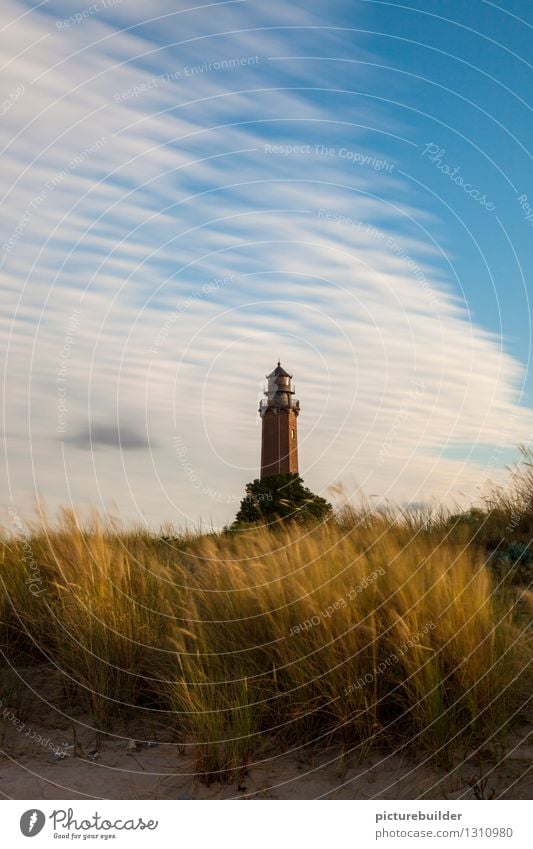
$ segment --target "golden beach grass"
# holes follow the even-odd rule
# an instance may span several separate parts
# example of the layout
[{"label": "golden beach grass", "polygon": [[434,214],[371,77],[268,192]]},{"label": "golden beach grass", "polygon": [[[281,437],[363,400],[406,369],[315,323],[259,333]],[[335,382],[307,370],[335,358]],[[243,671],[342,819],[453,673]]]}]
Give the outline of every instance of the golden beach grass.
[{"label": "golden beach grass", "polygon": [[522,609],[526,591],[498,587],[481,551],[456,528],[451,536],[442,520],[430,526],[420,517],[398,522],[397,517],[348,511],[336,521],[309,528],[279,525],[223,534],[184,535],[164,540],[143,531],[108,527],[95,520],[81,528],[72,513],[63,513],[60,523],[7,534],[2,543],[0,637],[5,666],[36,664],[57,668],[72,702],[86,707],[98,729],[135,712],[157,713],[196,754],[196,768],[207,779],[228,779],[275,741],[284,749],[337,743],[348,749],[387,745],[449,759],[458,746],[504,732],[527,698],[526,668],[530,652]]}]

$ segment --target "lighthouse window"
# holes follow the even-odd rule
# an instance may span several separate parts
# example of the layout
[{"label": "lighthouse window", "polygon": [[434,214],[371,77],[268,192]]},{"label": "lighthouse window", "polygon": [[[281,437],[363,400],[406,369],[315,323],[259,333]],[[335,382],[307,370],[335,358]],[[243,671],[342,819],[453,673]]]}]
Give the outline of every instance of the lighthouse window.
[{"label": "lighthouse window", "polygon": [[291,438],[294,439],[295,437],[295,431],[292,427],[291,429]]}]

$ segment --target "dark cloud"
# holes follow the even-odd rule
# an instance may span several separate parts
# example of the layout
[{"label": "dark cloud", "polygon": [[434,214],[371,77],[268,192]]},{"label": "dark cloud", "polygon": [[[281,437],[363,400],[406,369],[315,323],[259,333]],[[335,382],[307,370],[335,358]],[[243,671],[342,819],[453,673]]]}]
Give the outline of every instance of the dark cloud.
[{"label": "dark cloud", "polygon": [[145,450],[155,444],[148,439],[146,434],[129,425],[122,425],[114,423],[99,423],[80,427],[77,433],[67,438],[67,442],[81,449],[93,449],[102,447],[113,448],[119,448],[125,450]]}]

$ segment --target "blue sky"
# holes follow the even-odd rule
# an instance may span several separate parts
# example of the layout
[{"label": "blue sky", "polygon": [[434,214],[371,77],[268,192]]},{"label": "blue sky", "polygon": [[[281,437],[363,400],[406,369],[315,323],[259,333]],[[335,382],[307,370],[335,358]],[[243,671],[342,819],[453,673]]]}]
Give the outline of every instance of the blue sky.
[{"label": "blue sky", "polygon": [[83,511],[93,506],[132,521],[222,524],[233,517],[246,482],[258,474],[260,427],[256,409],[264,377],[278,358],[294,375],[300,402],[300,466],[307,485],[324,494],[340,484],[348,496],[407,503],[471,503],[490,481],[504,482],[518,443],[528,443],[533,432],[529,300],[533,214],[530,152],[530,3],[373,2],[293,4],[251,0],[197,5],[156,0],[148,5],[129,2],[29,2],[5,0],[2,5],[0,140],[2,339],[5,353],[4,480],[1,502],[26,512],[37,499],[52,512],[62,503]]}]

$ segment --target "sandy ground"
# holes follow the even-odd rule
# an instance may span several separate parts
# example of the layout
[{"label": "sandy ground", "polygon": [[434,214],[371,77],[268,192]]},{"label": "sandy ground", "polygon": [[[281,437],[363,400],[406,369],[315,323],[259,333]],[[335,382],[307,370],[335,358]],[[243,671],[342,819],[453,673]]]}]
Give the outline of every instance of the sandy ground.
[{"label": "sandy ground", "polygon": [[[504,744],[488,745],[467,760],[460,758],[447,769],[434,767],[420,756],[418,763],[400,753],[384,752],[363,753],[359,750],[347,754],[335,749],[307,749],[289,753],[278,753],[265,747],[263,754],[229,785],[216,782],[206,785],[195,773],[191,749],[164,737],[164,724],[157,729],[139,725],[104,734],[95,733],[88,718],[68,711],[61,713],[42,702],[46,689],[57,692],[57,685],[49,677],[39,682],[24,711],[6,708],[5,699],[0,715],[0,798],[25,799],[66,799],[87,798],[110,799],[242,799],[251,798],[274,799],[421,799],[497,798],[528,799],[533,797],[532,753],[526,728],[518,728]],[[39,718],[39,723],[25,716]]]},{"label": "sandy ground", "polygon": [[413,764],[395,755],[372,756],[363,760],[323,752],[313,758],[292,755],[272,756],[264,762],[250,767],[238,782],[224,785],[217,782],[207,785],[195,777],[191,756],[180,753],[176,745],[163,744],[129,752],[127,743],[102,743],[99,759],[94,762],[82,756],[69,755],[60,761],[52,762],[40,752],[31,752],[21,747],[10,753],[7,748],[0,763],[0,792],[3,798],[55,799],[97,798],[108,799],[184,799],[225,798],[304,799],[330,798],[335,799],[476,798],[470,782],[479,780],[477,798],[531,798],[533,787],[531,776],[531,752],[523,745],[499,761],[493,757],[470,765],[460,764],[451,771],[437,771],[427,766]]}]

